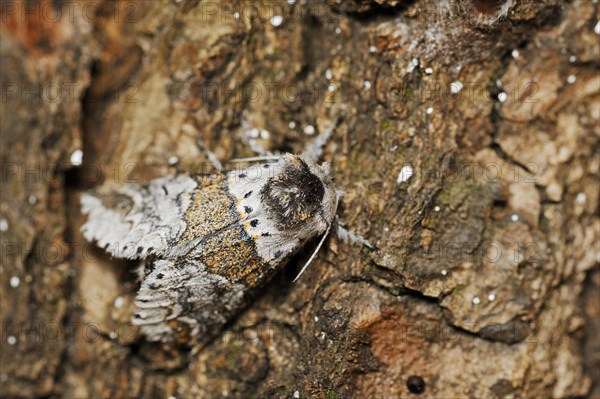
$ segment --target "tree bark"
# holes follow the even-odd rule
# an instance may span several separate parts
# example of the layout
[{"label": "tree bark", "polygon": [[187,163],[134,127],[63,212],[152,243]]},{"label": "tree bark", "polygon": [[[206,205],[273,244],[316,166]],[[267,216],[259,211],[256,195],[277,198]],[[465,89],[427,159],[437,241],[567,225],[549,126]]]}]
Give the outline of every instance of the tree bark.
[{"label": "tree bark", "polygon": [[[437,2],[401,0],[218,2],[193,0],[48,2],[2,2],[2,69],[1,137],[2,179],[0,234],[2,238],[0,394],[4,397],[292,397],[296,398],[397,397],[600,397],[600,253],[599,184],[600,154],[599,6],[588,0],[446,0]],[[326,148],[324,160],[334,162],[338,186],[346,191],[339,213],[346,225],[378,246],[374,252],[330,238],[318,258],[297,283],[291,284],[304,258],[294,259],[213,342],[194,352],[147,342],[131,322],[137,286],[133,262],[118,261],[83,240],[78,196],[85,189],[145,180],[177,172],[202,173],[207,161],[202,145],[223,161],[254,154],[256,149],[301,153],[314,131],[322,129],[340,108],[345,116]]]}]

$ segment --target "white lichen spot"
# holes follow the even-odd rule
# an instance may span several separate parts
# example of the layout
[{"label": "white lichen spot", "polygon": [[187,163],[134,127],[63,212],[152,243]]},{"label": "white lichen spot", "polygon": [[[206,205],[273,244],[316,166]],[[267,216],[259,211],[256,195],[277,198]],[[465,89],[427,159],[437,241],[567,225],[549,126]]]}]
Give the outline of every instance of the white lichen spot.
[{"label": "white lichen spot", "polygon": [[517,58],[518,58],[520,54],[518,50],[517,49],[513,49],[511,53],[512,57],[516,59]]},{"label": "white lichen spot", "polygon": [[337,27],[335,29],[335,33],[338,34],[342,33],[341,32],[341,28]]},{"label": "white lichen spot", "polygon": [[293,394],[293,397],[297,399],[300,398],[300,394],[299,391],[296,390]]},{"label": "white lichen spot", "polygon": [[257,138],[259,137],[260,133],[259,129],[255,128],[253,128],[248,131],[248,133],[249,137],[253,138]]},{"label": "white lichen spot", "polygon": [[315,322],[318,322],[319,321],[319,317],[317,316],[315,316],[314,319]]},{"label": "white lichen spot", "polygon": [[287,4],[290,5],[294,5],[296,1],[297,0],[287,0]]},{"label": "white lichen spot", "polygon": [[494,293],[490,293],[489,295],[488,293],[488,300],[491,302],[493,302],[496,298]]},{"label": "white lichen spot", "polygon": [[497,97],[500,102],[503,103],[507,100],[508,96],[507,93],[503,92],[500,92]]},{"label": "white lichen spot", "polygon": [[430,107],[426,109],[426,113],[429,115],[431,115],[432,114],[434,110],[433,107]]},{"label": "white lichen spot", "polygon": [[266,140],[270,137],[270,133],[267,130],[263,129],[260,132],[260,138],[264,140]]},{"label": "white lichen spot", "polygon": [[[169,396],[168,399],[175,399],[177,398],[173,396]],[[289,0],[288,1],[289,3]]]},{"label": "white lichen spot", "polygon": [[463,89],[464,85],[460,81],[456,81],[450,84],[450,90],[452,94],[458,94]]},{"label": "white lichen spot", "polygon": [[12,276],[10,280],[10,286],[13,288],[17,288],[20,284],[20,278],[17,276]]},{"label": "white lichen spot", "polygon": [[36,196],[34,195],[29,195],[28,198],[28,202],[30,205],[34,205],[36,204],[38,200]]},{"label": "white lichen spot", "polygon": [[473,296],[472,302],[474,305],[478,305],[480,302],[480,298],[476,296],[474,298]]},{"label": "white lichen spot", "polygon": [[425,73],[428,75],[431,75],[433,73],[433,69],[430,67],[429,67],[425,69]]},{"label": "white lichen spot", "polygon": [[176,156],[170,156],[168,159],[168,164],[172,166],[176,165],[179,161],[179,158]]},{"label": "white lichen spot", "polygon": [[371,88],[371,82],[369,80],[365,80],[363,83],[363,88],[366,92],[367,91]]},{"label": "white lichen spot", "polygon": [[8,221],[4,218],[0,218],[0,231],[4,232],[8,231],[8,226],[9,228]]},{"label": "white lichen spot", "polygon": [[376,53],[377,49],[375,46],[370,46],[369,48],[369,52],[372,53]]},{"label": "white lichen spot", "polygon": [[497,79],[495,83],[496,85],[496,86],[500,88],[503,87],[503,84],[501,80],[499,78],[498,81]]},{"label": "white lichen spot", "polygon": [[571,84],[575,83],[577,79],[575,75],[574,74],[570,74],[567,78],[567,83]]},{"label": "white lichen spot", "polygon": [[327,80],[331,80],[333,76],[332,74],[332,70],[331,69],[327,69],[325,72],[325,76]]},{"label": "white lichen spot", "polygon": [[600,35],[600,21],[597,21],[596,26],[595,24],[594,30],[595,34]]},{"label": "white lichen spot", "polygon": [[17,342],[17,338],[15,336],[11,335],[10,334],[7,338],[7,343],[12,346],[16,344]]},{"label": "white lichen spot", "polygon": [[516,222],[519,221],[519,216],[517,214],[513,214],[512,216],[511,214],[511,220],[512,222]]},{"label": "white lichen spot", "polygon": [[385,226],[383,229],[384,232],[387,233],[390,231],[389,227]]},{"label": "white lichen spot", "polygon": [[239,20],[240,16],[240,14],[237,10],[236,12],[234,12],[233,16],[235,20]]},{"label": "white lichen spot", "polygon": [[330,92],[334,92],[336,90],[336,86],[332,84],[330,84],[327,89]]},{"label": "white lichen spot", "polygon": [[114,306],[117,310],[118,309],[122,308],[124,301],[123,297],[119,296],[115,298],[114,302]]},{"label": "white lichen spot", "polygon": [[583,193],[579,193],[576,198],[577,203],[581,204],[585,204],[586,200],[586,194],[582,192]]},{"label": "white lichen spot", "polygon": [[571,63],[575,63],[577,61],[577,57],[575,55],[571,55],[569,58],[569,62]]},{"label": "white lichen spot", "polygon": [[315,132],[315,128],[311,125],[307,125],[303,130],[305,134],[309,135],[313,135]]},{"label": "white lichen spot", "polygon": [[434,209],[435,212],[440,212],[441,209],[440,206],[435,206]]},{"label": "white lichen spot", "polygon": [[320,334],[320,338],[321,340],[325,340],[326,336],[326,333],[323,331],[321,331]]},{"label": "white lichen spot", "polygon": [[272,24],[275,28],[276,27],[280,26],[283,22],[283,17],[279,15],[274,15],[270,20],[271,26]]},{"label": "white lichen spot", "polygon": [[445,276],[447,275],[447,270],[445,269],[444,268],[441,272],[442,275]]},{"label": "white lichen spot", "polygon": [[294,129],[296,127],[296,123],[294,121],[290,121],[288,125],[288,126],[290,129]]},{"label": "white lichen spot", "polygon": [[83,151],[79,149],[78,149],[74,151],[73,152],[70,157],[70,161],[72,165],[76,166],[80,166],[82,163],[83,155]]},{"label": "white lichen spot", "polygon": [[412,165],[408,164],[402,167],[397,178],[397,183],[399,184],[407,182],[411,177],[413,174],[413,169]]},{"label": "white lichen spot", "polygon": [[117,336],[116,332],[112,331],[109,334],[110,339],[114,340],[118,337]]}]

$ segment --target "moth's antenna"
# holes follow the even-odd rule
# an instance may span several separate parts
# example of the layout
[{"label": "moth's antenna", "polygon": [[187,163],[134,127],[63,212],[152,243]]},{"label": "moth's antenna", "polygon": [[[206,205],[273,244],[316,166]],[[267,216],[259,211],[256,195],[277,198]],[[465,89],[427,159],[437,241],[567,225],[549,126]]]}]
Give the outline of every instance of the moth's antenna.
[{"label": "moth's antenna", "polygon": [[314,259],[316,256],[318,252],[328,235],[331,227],[331,222],[328,226],[327,229],[323,235],[317,247],[309,259],[305,264],[299,273],[292,282],[296,282],[298,279],[304,272]]},{"label": "moth's antenna", "polygon": [[229,161],[231,162],[253,162],[270,161],[274,161],[278,160],[283,157],[281,156],[283,155],[263,155],[265,156],[250,157],[240,158],[236,158]]},{"label": "moth's antenna", "polygon": [[375,247],[367,240],[358,234],[351,230],[347,229],[341,224],[339,220],[336,220],[336,232],[338,237],[343,241],[348,242],[354,244],[358,243],[363,245],[371,249],[375,249]]}]

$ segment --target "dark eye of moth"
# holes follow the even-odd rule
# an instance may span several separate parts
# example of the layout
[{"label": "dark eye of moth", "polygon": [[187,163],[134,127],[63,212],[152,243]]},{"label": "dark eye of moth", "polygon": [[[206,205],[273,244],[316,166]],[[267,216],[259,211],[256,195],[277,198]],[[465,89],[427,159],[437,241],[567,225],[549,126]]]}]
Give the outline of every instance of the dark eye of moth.
[{"label": "dark eye of moth", "polygon": [[251,220],[250,224],[252,227],[256,227],[259,223],[260,222],[256,219],[252,219],[254,220]]},{"label": "dark eye of moth", "polygon": [[252,212],[252,208],[248,206],[245,206],[244,209],[245,212],[249,214]]},{"label": "dark eye of moth", "polygon": [[251,191],[247,192],[244,196],[244,198],[247,198],[245,199],[249,198],[253,191]]}]

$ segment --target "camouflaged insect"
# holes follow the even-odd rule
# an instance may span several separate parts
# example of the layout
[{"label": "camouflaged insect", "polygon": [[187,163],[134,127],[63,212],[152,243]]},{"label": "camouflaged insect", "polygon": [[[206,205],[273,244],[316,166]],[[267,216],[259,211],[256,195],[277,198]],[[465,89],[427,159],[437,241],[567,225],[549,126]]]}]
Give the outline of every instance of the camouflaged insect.
[{"label": "camouflaged insect", "polygon": [[178,175],[159,178],[144,184],[130,184],[115,190],[99,190],[83,194],[81,199],[82,209],[89,218],[82,228],[85,238],[119,258],[145,260],[141,285],[135,301],[137,309],[133,321],[151,341],[187,343],[205,342],[214,336],[288,260],[310,240],[322,236],[319,247],[333,224],[341,238],[368,243],[340,226],[335,220],[337,205],[342,192],[336,190],[329,164],[316,164],[323,145],[333,130],[333,126],[318,137],[310,148],[301,156],[288,154],[272,158],[271,162],[258,164],[213,177]]}]

